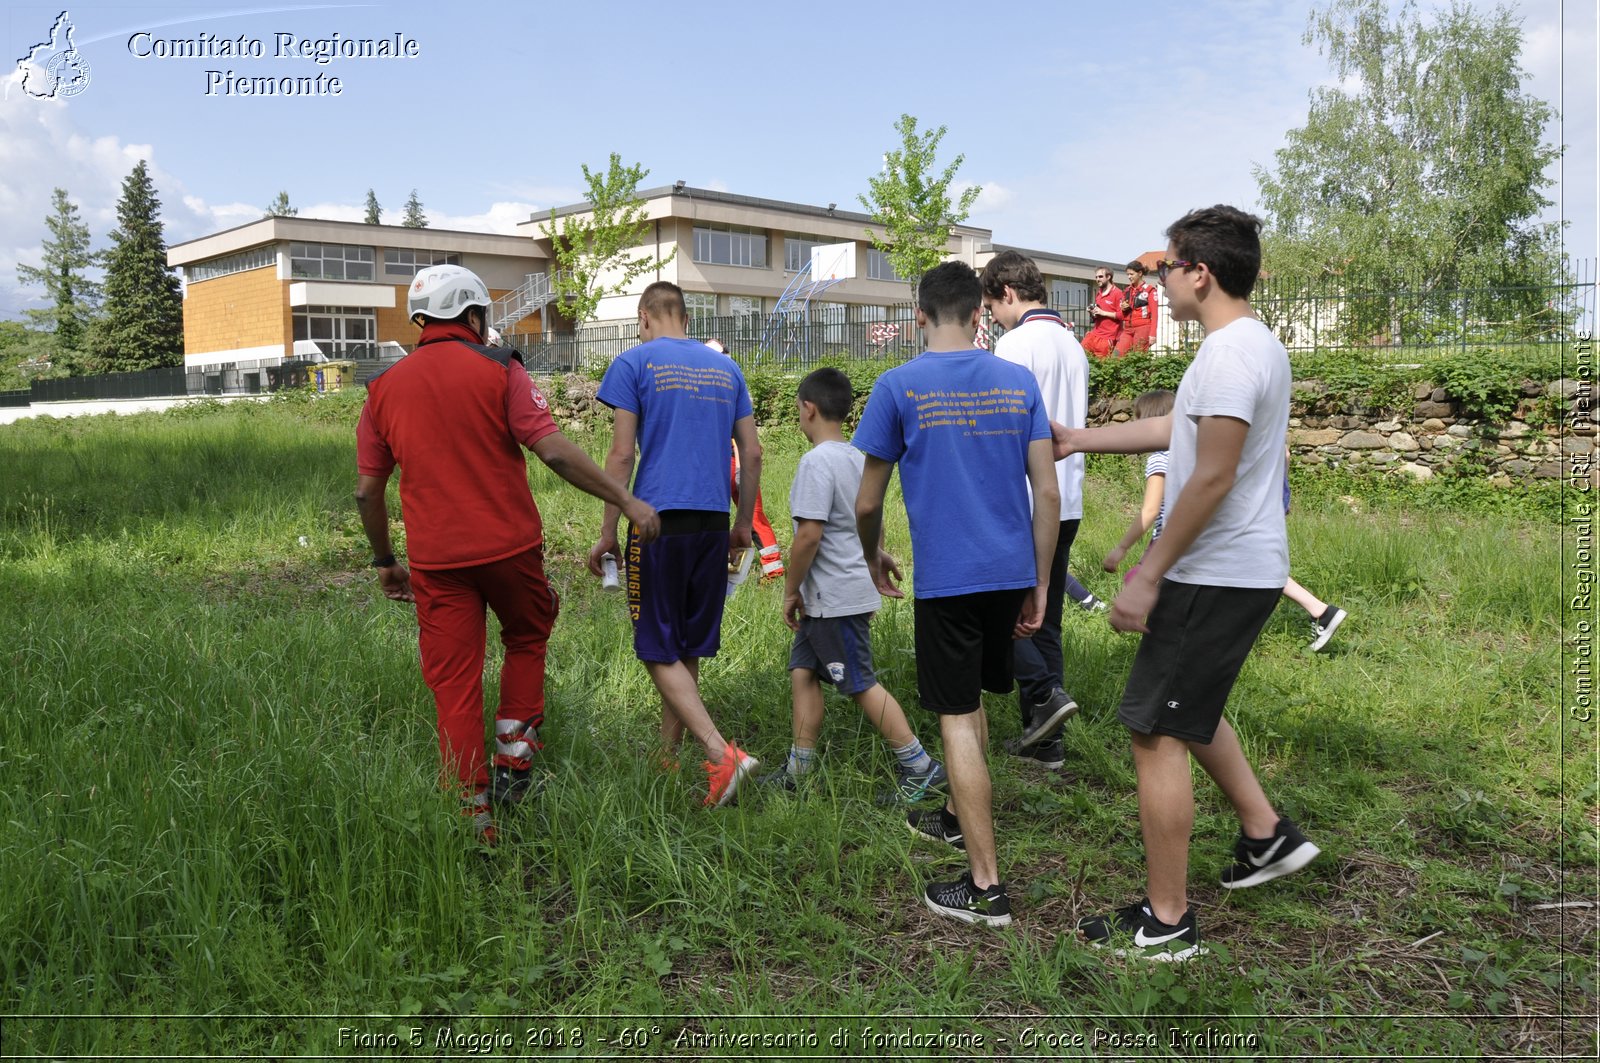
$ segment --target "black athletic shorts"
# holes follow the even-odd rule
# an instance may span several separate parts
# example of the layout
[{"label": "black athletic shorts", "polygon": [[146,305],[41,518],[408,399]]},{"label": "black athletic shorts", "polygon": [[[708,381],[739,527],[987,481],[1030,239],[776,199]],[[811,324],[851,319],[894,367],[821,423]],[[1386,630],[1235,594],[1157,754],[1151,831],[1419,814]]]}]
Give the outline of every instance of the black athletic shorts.
[{"label": "black athletic shorts", "polygon": [[1162,579],[1156,604],[1147,621],[1149,633],[1142,636],[1119,709],[1119,720],[1131,730],[1145,734],[1162,734],[1207,745],[1212,740],[1242,665],[1282,594],[1281,589],[1218,587],[1180,583]]},{"label": "black athletic shorts", "polygon": [[1013,633],[1024,600],[1032,587],[914,600],[915,644],[919,693],[922,707],[938,714],[959,715],[974,712],[980,707],[982,690],[1005,694],[1013,688]]}]

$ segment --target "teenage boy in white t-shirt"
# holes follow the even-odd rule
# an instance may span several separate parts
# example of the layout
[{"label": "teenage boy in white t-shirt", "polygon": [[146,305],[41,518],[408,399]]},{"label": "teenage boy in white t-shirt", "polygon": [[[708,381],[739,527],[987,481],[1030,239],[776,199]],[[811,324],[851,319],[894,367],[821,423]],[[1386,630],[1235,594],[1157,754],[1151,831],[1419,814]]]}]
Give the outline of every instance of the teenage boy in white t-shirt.
[{"label": "teenage boy in white t-shirt", "polygon": [[[998,253],[982,272],[983,303],[993,321],[1006,330],[993,347],[996,356],[1027,368],[1037,380],[1048,418],[1069,428],[1083,428],[1086,419],[1088,365],[1083,349],[1059,313],[1047,307],[1044,277],[1031,259],[1012,249]],[[1017,739],[1006,743],[1007,752],[1055,770],[1065,763],[1061,733],[1062,724],[1080,708],[1065,688],[1061,622],[1071,550],[1083,515],[1084,457],[1076,454],[1054,464],[1059,494],[1059,529],[1049,575],[1044,618],[1037,632],[1013,642],[1022,731]]]},{"label": "teenage boy in white t-shirt", "polygon": [[1260,220],[1229,206],[1193,210],[1167,229],[1168,247],[1158,270],[1174,320],[1198,320],[1207,334],[1177,392],[1172,414],[1100,428],[1058,431],[1056,453],[1170,451],[1164,529],[1114,603],[1109,620],[1117,630],[1143,633],[1118,715],[1132,736],[1148,877],[1148,899],[1078,925],[1091,944],[1154,960],[1182,960],[1202,951],[1185,887],[1194,813],[1190,755],[1220,786],[1241,821],[1234,866],[1221,875],[1225,889],[1251,887],[1303,868],[1319,851],[1266,797],[1222,711],[1242,664],[1282,592],[1290,571],[1282,502],[1290,371],[1286,350],[1253,313],[1248,298],[1260,268]]}]

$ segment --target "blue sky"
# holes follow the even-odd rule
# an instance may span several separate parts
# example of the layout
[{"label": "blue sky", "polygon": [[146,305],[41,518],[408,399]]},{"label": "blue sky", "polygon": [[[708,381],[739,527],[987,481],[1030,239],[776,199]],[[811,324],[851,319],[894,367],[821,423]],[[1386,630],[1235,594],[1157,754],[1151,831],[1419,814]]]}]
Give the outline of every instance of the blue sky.
[{"label": "blue sky", "polygon": [[[581,164],[603,167],[610,151],[651,170],[646,186],[677,181],[754,196],[855,209],[903,111],[948,129],[942,158],[966,155],[959,177],[983,188],[970,220],[1008,244],[1120,261],[1161,244],[1164,225],[1193,205],[1257,202],[1253,173],[1305,118],[1308,91],[1330,78],[1325,61],[1302,41],[1308,5],[1251,0],[1113,5],[814,2],[773,5],[693,1],[681,4],[536,2],[521,4],[104,4],[68,7],[90,83],[73,98],[35,99],[9,74],[0,103],[0,318],[40,301],[15,283],[16,262],[37,263],[52,187],[63,186],[80,207],[97,245],[105,243],[123,177],[141,157],[151,163],[171,244],[255,219],[281,188],[305,216],[358,220],[370,186],[393,221],[415,187],[433,226],[507,232],[531,213],[580,199]],[[1569,253],[1596,256],[1596,5],[1532,0],[1520,5],[1531,91],[1566,109],[1548,137],[1568,146],[1550,217],[1566,217]],[[274,55],[279,32],[302,38],[404,38],[416,42],[417,57],[313,60]],[[250,77],[339,77],[342,94],[289,98],[207,95],[209,69]],[[4,70],[48,34],[62,6],[12,1],[2,18]],[[264,58],[139,58],[150,40],[200,37],[261,40]]]}]

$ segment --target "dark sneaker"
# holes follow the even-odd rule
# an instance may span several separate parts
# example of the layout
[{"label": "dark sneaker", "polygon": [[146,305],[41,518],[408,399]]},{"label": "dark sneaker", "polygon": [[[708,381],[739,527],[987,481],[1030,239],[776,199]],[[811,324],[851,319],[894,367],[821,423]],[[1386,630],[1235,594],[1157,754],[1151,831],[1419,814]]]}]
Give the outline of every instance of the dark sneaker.
[{"label": "dark sneaker", "polygon": [[1346,611],[1330,604],[1322,615],[1312,621],[1313,640],[1310,646],[1311,652],[1317,652],[1323,649],[1338,628],[1347,617]]},{"label": "dark sneaker", "polygon": [[1290,874],[1306,866],[1321,850],[1309,841],[1287,817],[1281,817],[1272,837],[1267,839],[1248,839],[1241,833],[1234,846],[1235,865],[1222,873],[1221,884],[1224,888],[1237,889],[1252,887]]},{"label": "dark sneaker", "polygon": [[759,782],[763,791],[778,793],[797,793],[803,784],[803,780],[785,770],[780,770],[761,777]]},{"label": "dark sneaker", "polygon": [[922,801],[939,791],[948,791],[948,777],[944,767],[939,761],[933,761],[930,770],[920,773],[912,772],[896,767],[897,783],[880,793],[877,800],[878,805],[888,805],[898,803],[914,804]]},{"label": "dark sneaker", "polygon": [[1010,755],[1026,762],[1036,764],[1049,770],[1057,770],[1064,766],[1065,759],[1063,742],[1059,737],[1049,741],[1026,747],[1022,746],[1020,739],[1010,739],[1003,743],[1004,750]]},{"label": "dark sneaker", "polygon": [[1059,729],[1063,722],[1079,711],[1079,706],[1062,688],[1055,688],[1045,702],[1033,706],[1030,716],[1031,721],[1024,729],[1019,741],[1021,747],[1031,746],[1053,736]]},{"label": "dark sneaker", "polygon": [[957,817],[944,808],[911,810],[907,818],[908,825],[912,832],[927,840],[946,843],[959,850],[965,850],[965,842]]},{"label": "dark sneaker", "polygon": [[1084,611],[1092,613],[1105,612],[1109,610],[1109,606],[1106,602],[1091,594],[1078,604]]},{"label": "dark sneaker", "polygon": [[980,889],[975,886],[970,871],[954,882],[929,884],[924,894],[924,903],[934,913],[971,923],[980,923],[991,926],[1005,926],[1012,922],[1007,894],[1003,883]]},{"label": "dark sneaker", "polygon": [[1157,919],[1149,909],[1147,899],[1109,914],[1083,919],[1078,924],[1079,933],[1092,947],[1108,949],[1118,956],[1139,958],[1159,962],[1180,962],[1209,951],[1200,946],[1192,906],[1184,914],[1177,925],[1169,925]]}]

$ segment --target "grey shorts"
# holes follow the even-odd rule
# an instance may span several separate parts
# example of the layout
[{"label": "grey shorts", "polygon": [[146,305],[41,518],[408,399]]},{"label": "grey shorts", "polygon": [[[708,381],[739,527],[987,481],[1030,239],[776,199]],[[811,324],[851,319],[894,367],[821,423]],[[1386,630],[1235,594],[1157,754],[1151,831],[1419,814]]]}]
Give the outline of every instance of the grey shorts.
[{"label": "grey shorts", "polygon": [[871,612],[837,617],[802,617],[799,631],[795,634],[788,666],[791,670],[806,669],[814,672],[821,681],[833,684],[841,693],[851,696],[869,690],[877,684],[872,662],[870,636]]},{"label": "grey shorts", "polygon": [[1243,663],[1281,596],[1281,589],[1218,587],[1180,583],[1163,579],[1157,602],[1147,621],[1149,632],[1142,637],[1119,709],[1119,719],[1128,729],[1144,734],[1162,734],[1207,745],[1212,739]]}]

